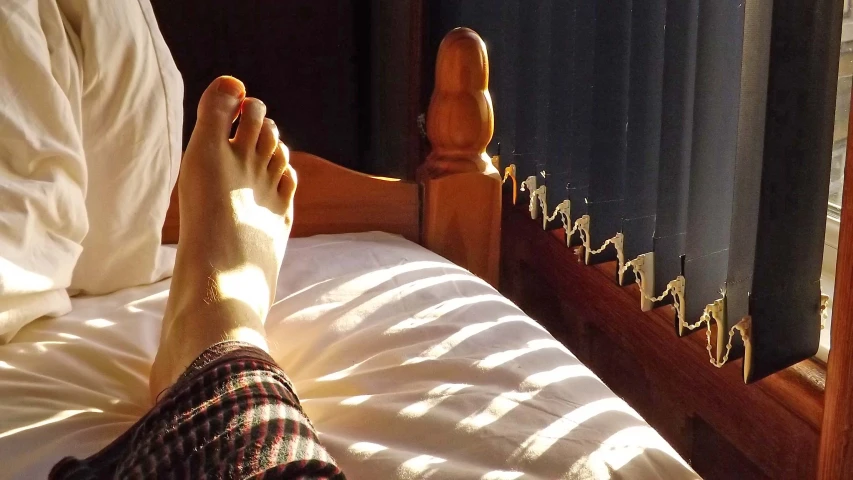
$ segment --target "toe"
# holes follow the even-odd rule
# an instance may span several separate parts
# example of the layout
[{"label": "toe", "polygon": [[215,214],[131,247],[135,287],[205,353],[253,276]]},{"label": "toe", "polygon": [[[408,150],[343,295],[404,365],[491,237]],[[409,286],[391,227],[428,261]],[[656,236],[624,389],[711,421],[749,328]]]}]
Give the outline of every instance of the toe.
[{"label": "toe", "polygon": [[244,152],[252,152],[256,151],[259,135],[264,124],[264,119],[266,115],[266,107],[263,102],[255,98],[247,98],[243,103],[241,115],[233,143]]},{"label": "toe", "polygon": [[245,95],[245,88],[242,82],[232,77],[222,76],[213,81],[203,93],[198,106],[196,127],[203,130],[212,135],[227,140],[230,134],[231,126]]},{"label": "toe", "polygon": [[276,150],[279,139],[279,131],[274,121],[268,118],[265,118],[259,136],[256,149],[259,156],[260,156],[264,159],[269,159],[272,157]]},{"label": "toe", "polygon": [[268,167],[272,179],[275,183],[279,182],[280,178],[285,172],[289,163],[289,151],[287,146],[281,142],[277,142],[277,145],[270,159]]},{"label": "toe", "polygon": [[284,217],[285,223],[288,227],[292,226],[294,213],[294,198],[297,185],[297,175],[295,170],[292,166],[288,164],[283,175],[281,177],[278,187],[278,192],[285,205]]},{"label": "toe", "polygon": [[[289,202],[291,202],[297,186],[297,175],[295,169],[288,162],[284,166],[282,170],[283,172],[279,179],[278,186],[278,193]],[[288,156],[287,147],[280,143],[286,156]]]}]

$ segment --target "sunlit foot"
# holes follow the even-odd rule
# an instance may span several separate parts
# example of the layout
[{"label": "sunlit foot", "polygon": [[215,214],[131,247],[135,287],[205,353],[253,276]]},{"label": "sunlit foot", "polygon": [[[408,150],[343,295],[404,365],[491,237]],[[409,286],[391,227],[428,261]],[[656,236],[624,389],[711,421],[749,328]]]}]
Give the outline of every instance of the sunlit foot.
[{"label": "sunlit foot", "polygon": [[[180,238],[171,290],[163,323],[160,348],[152,370],[151,389],[155,395],[170,385],[195,357],[211,344],[226,339],[247,340],[264,347],[263,324],[274,296],[277,273],[283,257],[292,219],[292,200],[296,185],[295,173],[289,165],[287,148],[278,139],[278,131],[274,123],[265,117],[267,108],[259,99],[245,98],[245,90],[241,82],[231,77],[220,77],[207,88],[198,105],[198,119],[182,161],[178,187],[180,214]],[[234,139],[229,138],[232,124],[239,113],[240,119]]]}]

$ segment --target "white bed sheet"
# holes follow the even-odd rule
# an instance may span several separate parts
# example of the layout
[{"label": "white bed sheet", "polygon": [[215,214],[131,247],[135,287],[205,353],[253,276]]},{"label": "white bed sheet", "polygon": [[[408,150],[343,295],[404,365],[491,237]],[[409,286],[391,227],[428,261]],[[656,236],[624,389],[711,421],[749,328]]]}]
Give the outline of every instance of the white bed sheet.
[{"label": "white bed sheet", "polygon": [[[483,281],[417,245],[389,234],[372,233],[292,239],[279,279],[277,298],[266,323],[273,356],[289,375],[322,440],[351,479],[437,479],[596,478],[667,479],[698,478],[663,439],[556,340]],[[103,447],[129,427],[150,408],[146,378],[156,351],[169,280],[104,296],[73,299],[73,312],[62,317],[33,322],[0,351],[0,478],[44,478],[54,462],[66,455],[86,456]]]}]

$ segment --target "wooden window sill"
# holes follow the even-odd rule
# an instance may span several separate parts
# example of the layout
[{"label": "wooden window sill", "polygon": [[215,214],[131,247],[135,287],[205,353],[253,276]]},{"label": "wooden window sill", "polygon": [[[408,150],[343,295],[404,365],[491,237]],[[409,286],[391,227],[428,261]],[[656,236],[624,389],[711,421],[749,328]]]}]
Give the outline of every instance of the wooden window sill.
[{"label": "wooden window sill", "polygon": [[[748,386],[743,384],[742,369],[742,359],[729,362],[721,368],[717,368],[710,364],[706,349],[706,337],[701,331],[678,340],[673,330],[675,318],[673,309],[669,306],[660,307],[648,312],[639,312],[640,294],[638,284],[622,287],[622,294],[627,295],[636,302],[638,312],[669,332],[660,332],[671,341],[688,341],[701,349],[702,354],[695,357],[695,368],[714,371],[725,380],[726,384],[736,388],[754,388],[759,389],[788,409],[792,413],[805,421],[818,432],[821,428],[823,413],[826,372],[825,364],[816,359],[806,360]],[[609,281],[617,270],[617,262],[607,262],[589,267]],[[563,230],[547,232],[564,245],[565,237]]]},{"label": "wooden window sill", "polygon": [[[590,266],[580,264],[572,249],[566,248],[562,229],[544,233],[539,222],[531,221],[524,206],[506,205],[504,209],[502,244],[502,291],[570,348],[619,395],[625,397],[685,458],[694,460],[694,468],[708,478],[742,478],[708,475],[708,469],[726,469],[730,475],[733,467],[714,466],[713,442],[699,439],[709,428],[750,462],[761,475],[747,478],[812,478],[816,469],[816,458],[824,406],[825,367],[814,360],[808,360],[750,385],[743,384],[741,361],[735,360],[719,369],[709,363],[704,333],[698,332],[680,340],[675,334],[673,312],[669,306],[643,313],[640,309],[639,292],[637,285],[621,287],[615,281],[616,264],[612,263]],[[697,418],[703,422],[701,427],[694,427]]]}]

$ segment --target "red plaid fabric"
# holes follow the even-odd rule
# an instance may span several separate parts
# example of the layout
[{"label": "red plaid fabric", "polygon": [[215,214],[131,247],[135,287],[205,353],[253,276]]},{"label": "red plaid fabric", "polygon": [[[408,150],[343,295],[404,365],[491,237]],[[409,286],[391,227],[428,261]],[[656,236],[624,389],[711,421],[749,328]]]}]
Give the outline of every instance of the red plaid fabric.
[{"label": "red plaid fabric", "polygon": [[288,378],[268,354],[252,346],[238,342],[225,342],[210,348],[192,364],[181,378],[147,415],[106,448],[86,459],[64,458],[50,472],[50,479],[176,479],[180,478],[267,479],[345,479],[344,475],[318,440],[315,430],[304,413]]}]

